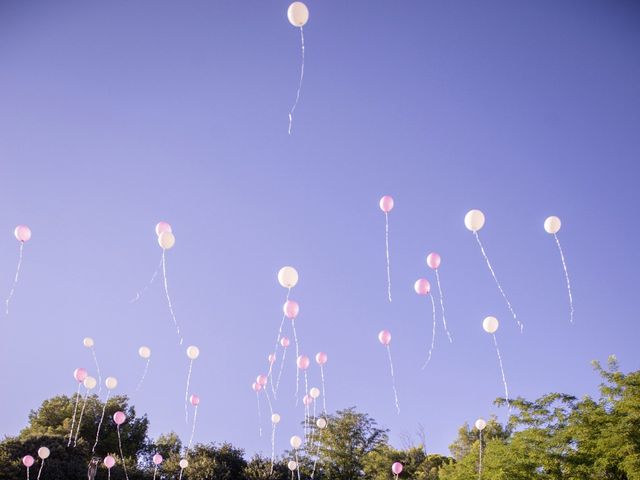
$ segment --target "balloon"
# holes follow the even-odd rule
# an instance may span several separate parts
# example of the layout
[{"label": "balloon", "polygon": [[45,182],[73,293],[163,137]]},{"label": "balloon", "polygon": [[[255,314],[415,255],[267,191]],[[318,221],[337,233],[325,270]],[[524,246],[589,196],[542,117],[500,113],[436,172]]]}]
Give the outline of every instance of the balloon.
[{"label": "balloon", "polygon": [[138,351],[139,356],[144,359],[146,359],[150,358],[151,354],[151,350],[149,347],[145,346],[141,346]]},{"label": "balloon", "polygon": [[83,345],[88,348],[90,348],[94,346],[94,340],[90,337],[85,337],[83,340]]},{"label": "balloon", "polygon": [[91,390],[97,386],[97,381],[94,377],[88,376],[84,379],[83,384],[86,389]]},{"label": "balloon", "polygon": [[288,466],[289,470],[293,472],[294,471],[296,470],[298,466],[296,461],[292,460],[288,462]]},{"label": "balloon", "polygon": [[403,470],[403,466],[400,462],[396,462],[392,464],[392,471],[395,475],[399,475]]},{"label": "balloon", "polygon": [[476,428],[481,431],[485,428],[487,424],[485,420],[481,418],[480,418],[476,420],[475,425]]},{"label": "balloon", "polygon": [[19,225],[14,229],[14,234],[17,240],[23,243],[27,242],[31,237],[31,231],[29,227],[25,225]]},{"label": "balloon", "polygon": [[118,383],[117,379],[114,377],[107,377],[105,381],[105,386],[106,384],[107,389],[112,390],[116,388]]},{"label": "balloon", "polygon": [[155,465],[159,465],[162,463],[163,459],[162,455],[160,454],[155,454],[152,459],[152,460]]},{"label": "balloon", "polygon": [[285,266],[280,269],[277,276],[279,282],[282,287],[287,288],[292,288],[298,283],[299,277],[297,270],[294,268],[289,266]]},{"label": "balloon", "polygon": [[163,233],[166,232],[172,232],[172,228],[170,224],[166,222],[162,221],[161,221],[156,225],[155,229],[156,235],[159,236]]},{"label": "balloon", "polygon": [[492,334],[496,332],[498,330],[499,324],[498,320],[495,317],[491,316],[487,316],[483,321],[483,329],[488,333]]},{"label": "balloon", "polygon": [[189,346],[186,351],[187,355],[189,359],[194,360],[198,358],[200,353],[199,348],[196,346]]},{"label": "balloon", "polygon": [[309,17],[309,12],[307,7],[303,2],[296,1],[291,4],[288,8],[287,15],[289,21],[292,25],[296,27],[300,27],[304,26],[307,22]]},{"label": "balloon", "polygon": [[434,252],[431,252],[427,257],[426,262],[429,267],[434,270],[439,268],[441,262],[441,258],[439,254]]},{"label": "balloon", "polygon": [[423,278],[419,278],[414,284],[414,288],[415,292],[419,295],[425,295],[429,294],[430,290],[430,285],[429,281]]},{"label": "balloon", "polygon": [[273,353],[272,353],[268,355],[268,361],[271,365],[275,363],[276,359],[276,355]]},{"label": "balloon", "polygon": [[281,346],[285,348],[289,346],[290,342],[290,340],[286,337],[282,337],[280,341]]},{"label": "balloon", "polygon": [[87,378],[88,374],[85,368],[78,368],[74,370],[73,375],[76,380],[80,383],[81,383]]},{"label": "balloon", "polygon": [[262,388],[262,387],[259,383],[255,382],[253,383],[252,384],[252,388],[255,392],[259,392]]},{"label": "balloon", "polygon": [[292,300],[287,300],[283,306],[283,311],[286,317],[292,319],[296,318],[299,312],[299,307],[298,303]]},{"label": "balloon", "polygon": [[46,447],[40,447],[37,452],[38,456],[43,460],[47,459],[50,455],[50,450]]},{"label": "balloon", "polygon": [[313,401],[313,398],[308,394],[303,397],[303,404],[306,406],[310,405]]},{"label": "balloon", "polygon": [[264,386],[266,385],[268,380],[266,375],[261,374],[260,376],[259,374],[256,380],[256,381],[259,385]]},{"label": "balloon", "polygon": [[389,345],[391,340],[391,333],[387,330],[383,330],[379,332],[378,337],[379,340],[381,344],[385,345]]},{"label": "balloon", "polygon": [[545,220],[544,224],[544,228],[547,233],[551,234],[555,234],[559,231],[561,227],[561,223],[560,219],[556,216],[550,216]]},{"label": "balloon", "polygon": [[326,353],[322,352],[318,352],[315,357],[315,360],[317,364],[322,365],[326,364],[328,359],[328,357]]},{"label": "balloon", "polygon": [[198,395],[192,394],[190,397],[190,403],[194,406],[198,406],[200,402],[200,398]]},{"label": "balloon", "polygon": [[317,399],[320,395],[320,390],[316,387],[312,387],[310,390],[309,394],[313,399]]},{"label": "balloon", "polygon": [[466,228],[472,232],[476,232],[480,230],[483,226],[485,222],[485,217],[483,213],[479,210],[470,210],[465,216],[464,221]]},{"label": "balloon", "polygon": [[297,359],[296,364],[297,362],[297,367],[300,369],[305,370],[309,367],[310,363],[309,357],[305,355],[300,355]]},{"label": "balloon", "polygon": [[181,459],[179,463],[179,466],[183,469],[187,468],[189,465],[189,464],[188,460],[184,459]]},{"label": "balloon", "polygon": [[381,198],[379,202],[380,209],[385,213],[388,213],[393,209],[394,205],[394,201],[392,197],[387,195]]},{"label": "balloon", "polygon": [[281,418],[279,414],[278,413],[274,413],[273,415],[272,413],[271,419],[272,423],[277,424],[280,422]]},{"label": "balloon", "polygon": [[161,247],[165,250],[171,249],[175,244],[175,237],[172,232],[166,231],[161,233],[158,237],[158,242]]},{"label": "balloon", "polygon": [[302,440],[299,436],[295,435],[290,438],[290,446],[291,444],[292,448],[297,449],[302,445]]},{"label": "balloon", "polygon": [[317,419],[316,424],[318,428],[323,429],[327,426],[327,422],[326,419],[322,417]]},{"label": "balloon", "polygon": [[27,455],[22,458],[22,462],[24,466],[28,468],[32,466],[34,463],[35,462],[34,458],[30,455]]},{"label": "balloon", "polygon": [[109,455],[104,458],[104,465],[109,469],[110,469],[115,465],[116,461],[114,457],[110,455]]},{"label": "balloon", "polygon": [[126,415],[121,411],[116,411],[113,416],[114,422],[118,425],[122,425],[126,420]]}]

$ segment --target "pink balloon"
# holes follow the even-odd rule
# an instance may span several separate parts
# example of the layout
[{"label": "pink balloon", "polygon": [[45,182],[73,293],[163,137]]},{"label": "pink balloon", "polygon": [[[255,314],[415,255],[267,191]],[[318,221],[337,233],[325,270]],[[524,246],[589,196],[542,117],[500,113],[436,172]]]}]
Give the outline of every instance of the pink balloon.
[{"label": "pink balloon", "polygon": [[264,386],[267,384],[267,376],[263,374],[260,375],[259,374],[256,380],[256,381],[259,385]]},{"label": "pink balloon", "polygon": [[280,341],[281,346],[285,348],[287,348],[290,344],[290,340],[287,338],[289,337],[282,337]]},{"label": "pink balloon", "polygon": [[327,354],[323,352],[318,352],[315,357],[315,360],[317,364],[322,365],[326,364],[328,359]]},{"label": "pink balloon", "polygon": [[394,205],[394,201],[392,197],[387,195],[384,195],[380,200],[379,204],[380,208],[383,212],[388,213],[393,209]]},{"label": "pink balloon", "polygon": [[104,458],[104,465],[109,469],[110,469],[114,466],[116,462],[114,457],[110,455],[108,455],[108,456]]},{"label": "pink balloon", "polygon": [[88,374],[88,372],[83,368],[78,368],[74,370],[73,375],[76,380],[80,383],[81,383],[87,378]]},{"label": "pink balloon", "polygon": [[378,337],[379,340],[381,344],[385,345],[389,345],[391,340],[391,333],[387,330],[383,330],[379,332]]},{"label": "pink balloon", "polygon": [[163,459],[162,455],[160,454],[155,454],[152,459],[152,460],[155,465],[159,465],[162,463]]},{"label": "pink balloon", "polygon": [[420,278],[415,282],[414,287],[415,292],[419,295],[425,295],[429,294],[430,290],[430,285],[429,281],[423,278]]},{"label": "pink balloon", "polygon": [[394,462],[392,466],[392,471],[395,475],[399,475],[403,470],[403,465],[399,462]]},{"label": "pink balloon", "polygon": [[29,227],[25,225],[19,225],[15,228],[14,233],[14,235],[18,241],[24,243],[28,241],[31,237],[31,231]]},{"label": "pink balloon", "polygon": [[252,384],[252,388],[255,392],[259,392],[262,388],[262,387],[259,383],[255,382]]},{"label": "pink balloon", "polygon": [[156,225],[155,230],[155,231],[158,236],[162,233],[167,232],[172,232],[172,228],[170,224],[166,222],[162,221]]},{"label": "pink balloon", "polygon": [[275,363],[276,359],[276,355],[273,353],[272,353],[268,355],[268,361],[271,365]]},{"label": "pink balloon", "polygon": [[286,317],[292,319],[296,318],[299,312],[299,307],[298,303],[292,300],[287,300],[283,306],[283,311]]},{"label": "pink balloon", "polygon": [[194,406],[198,406],[200,402],[200,398],[198,395],[192,394],[190,397],[190,403]]},{"label": "pink balloon", "polygon": [[441,262],[441,258],[439,254],[434,252],[431,252],[427,257],[426,262],[429,267],[435,270],[439,268]]},{"label": "pink balloon", "polygon": [[310,363],[309,357],[305,355],[300,355],[297,359],[297,367],[300,369],[305,370],[309,367]]},{"label": "pink balloon", "polygon": [[303,397],[303,404],[306,406],[310,405],[313,401],[313,398],[308,394]]},{"label": "pink balloon", "polygon": [[34,463],[35,462],[34,457],[31,456],[31,455],[27,455],[22,458],[22,462],[24,466],[28,468],[32,466]]},{"label": "pink balloon", "polygon": [[126,420],[126,416],[122,411],[118,411],[114,413],[113,418],[114,422],[118,425],[122,425]]}]

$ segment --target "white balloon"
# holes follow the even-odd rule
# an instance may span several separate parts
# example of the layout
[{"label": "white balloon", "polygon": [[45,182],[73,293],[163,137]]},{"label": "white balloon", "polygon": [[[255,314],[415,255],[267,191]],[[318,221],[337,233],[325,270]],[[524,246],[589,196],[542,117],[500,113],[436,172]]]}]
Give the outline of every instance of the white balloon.
[{"label": "white balloon", "polygon": [[165,250],[171,249],[175,244],[175,237],[172,232],[166,231],[161,233],[158,237],[158,242],[161,247]]},{"label": "white balloon", "polygon": [[189,359],[194,360],[198,358],[200,354],[200,351],[198,347],[192,345],[187,348],[186,353]]},{"label": "white balloon", "polygon": [[307,6],[303,3],[299,1],[294,1],[289,7],[287,12],[287,16],[291,24],[296,27],[300,27],[304,26],[307,22],[309,17],[309,12]]},{"label": "white balloon", "polygon": [[151,350],[149,347],[145,346],[141,346],[138,351],[139,356],[143,358],[143,359],[147,359],[151,357]]},{"label": "white balloon", "polygon": [[481,431],[485,428],[487,424],[485,420],[481,418],[480,418],[476,420],[475,425],[476,428]]},{"label": "white balloon", "polygon": [[84,379],[83,384],[86,389],[91,390],[97,386],[97,381],[94,377],[90,376],[88,376]]},{"label": "white balloon", "polygon": [[299,277],[298,273],[296,269],[290,266],[285,266],[280,269],[278,273],[278,280],[281,286],[285,288],[293,288],[298,282]]},{"label": "white balloon", "polygon": [[187,468],[189,465],[189,463],[187,459],[181,459],[179,463],[179,466],[183,469]]},{"label": "white balloon", "polygon": [[37,452],[38,456],[43,460],[47,459],[50,455],[50,450],[46,447],[40,447]]},{"label": "white balloon", "polygon": [[271,417],[271,419],[272,423],[277,424],[280,422],[281,418],[279,414],[277,413],[273,413]]},{"label": "white balloon", "polygon": [[294,471],[297,469],[298,465],[296,461],[292,460],[288,462],[288,466],[289,470],[293,472]]},{"label": "white balloon", "polygon": [[318,428],[323,429],[327,426],[327,422],[326,419],[322,417],[317,419],[316,424]]},{"label": "white balloon", "polygon": [[498,329],[499,325],[498,319],[492,316],[487,316],[483,321],[483,328],[486,332],[491,334],[495,333]]},{"label": "white balloon", "polygon": [[105,381],[105,386],[106,384],[107,389],[112,390],[116,388],[118,383],[117,379],[114,377],[107,377]]},{"label": "white balloon", "polygon": [[485,217],[482,211],[474,209],[475,210],[471,210],[465,215],[464,222],[467,229],[473,232],[479,231],[484,225],[485,221]]},{"label": "white balloon", "polygon": [[312,398],[317,399],[320,395],[320,391],[317,387],[313,387],[312,389],[311,387],[309,394]]},{"label": "white balloon", "polygon": [[295,435],[290,438],[290,444],[294,449],[298,449],[302,444],[302,440],[299,436]]},{"label": "white balloon", "polygon": [[547,233],[551,234],[555,234],[560,230],[561,226],[561,220],[556,216],[550,216],[545,220],[544,224],[544,228]]},{"label": "white balloon", "polygon": [[85,337],[83,340],[83,345],[88,348],[93,347],[94,345],[94,340],[90,337]]}]

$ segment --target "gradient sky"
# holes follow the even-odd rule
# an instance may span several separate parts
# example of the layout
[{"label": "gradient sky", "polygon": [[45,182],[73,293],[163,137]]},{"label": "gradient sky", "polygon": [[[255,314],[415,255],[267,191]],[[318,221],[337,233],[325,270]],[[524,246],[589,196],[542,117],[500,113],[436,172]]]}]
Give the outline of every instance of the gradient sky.
[{"label": "gradient sky", "polygon": [[[256,398],[249,385],[267,367],[286,292],[275,280],[279,267],[289,264],[300,270],[300,282],[291,295],[301,304],[298,331],[303,353],[327,352],[327,402],[330,410],[357,405],[387,427],[394,445],[424,425],[428,450],[446,453],[461,423],[494,413],[504,420],[508,412],[491,404],[503,391],[494,345],[480,325],[487,314],[502,320],[498,335],[511,395],[532,398],[551,391],[594,395],[599,382],[589,362],[616,353],[624,371],[639,369],[637,292],[640,120],[640,9],[634,1],[319,1],[309,0],[305,78],[291,136],[287,135],[287,114],[295,96],[300,66],[300,34],[286,21],[286,1],[1,1],[0,16],[0,233],[0,290],[9,292],[19,250],[11,231],[19,222],[32,226],[33,238],[26,246],[22,273],[9,316],[0,316],[0,433],[13,435],[26,425],[28,412],[50,396],[75,392],[72,370],[81,365],[95,373],[89,351],[82,346],[82,337],[93,336],[103,373],[121,380],[116,393],[132,393],[145,366],[136,351],[144,343],[154,349],[149,375],[132,402],[151,419],[151,436],[174,430],[188,441],[183,402],[188,360],[178,343],[160,283],[154,283],[137,303],[128,302],[149,280],[161,256],[153,228],[158,220],[171,222],[178,242],[168,254],[169,288],[187,342],[202,349],[193,371],[192,390],[202,396],[195,441],[230,441],[250,452],[270,453],[269,435],[258,436]],[[442,254],[441,276],[453,344],[448,343],[439,324],[433,361],[422,371],[431,333],[431,305],[413,292],[413,283],[420,275],[435,280],[424,259],[432,249]],[[520,335],[462,218],[470,208],[481,208],[488,218],[481,235],[499,278],[526,330]],[[290,350],[276,409],[282,416],[276,449],[283,452],[304,414],[294,406],[295,372]],[[570,326],[566,287],[558,250],[541,225],[551,213],[563,218],[561,235],[574,290],[576,322]],[[377,204],[383,194],[393,195],[397,203],[390,215],[391,268],[394,302],[387,302],[383,215]],[[383,327],[391,330],[401,414],[395,413],[386,353],[375,337]],[[310,372],[312,386],[320,383],[315,364]],[[263,400],[263,428],[269,429]]]}]

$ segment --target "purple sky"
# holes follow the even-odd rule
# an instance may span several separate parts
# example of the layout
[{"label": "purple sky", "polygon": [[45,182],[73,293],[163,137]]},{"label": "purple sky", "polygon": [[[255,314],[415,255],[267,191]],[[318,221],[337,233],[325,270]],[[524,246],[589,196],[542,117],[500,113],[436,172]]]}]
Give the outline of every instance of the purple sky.
[{"label": "purple sky", "polygon": [[[169,287],[186,342],[202,349],[192,374],[193,391],[202,397],[195,441],[230,441],[250,451],[270,452],[269,436],[258,437],[256,400],[249,384],[266,369],[286,293],[275,279],[281,265],[295,265],[301,278],[291,297],[302,305],[297,325],[303,353],[327,352],[327,402],[330,410],[356,405],[388,428],[394,445],[424,425],[428,450],[446,453],[461,423],[494,413],[506,418],[491,402],[503,393],[495,349],[480,323],[489,314],[502,320],[498,335],[511,394],[532,398],[547,392],[595,393],[598,383],[589,362],[616,353],[624,370],[639,369],[636,291],[640,261],[637,218],[640,141],[640,7],[633,1],[426,2],[310,1],[304,84],[291,135],[287,136],[287,113],[295,97],[300,65],[299,33],[286,21],[287,2],[181,1],[58,2],[5,0],[0,6],[0,231],[0,288],[9,293],[19,252],[13,226],[26,222],[33,230],[9,317],[2,316],[0,342],[0,433],[13,435],[26,425],[28,412],[49,396],[76,391],[72,371],[81,365],[95,372],[82,338],[93,336],[103,372],[121,380],[116,393],[132,393],[145,366],[136,351],[144,343],[154,349],[148,377],[132,402],[150,417],[152,437],[172,429],[188,440],[183,400],[188,361],[178,342],[159,281],[134,305],[128,301],[147,283],[161,256],[153,229],[159,219],[172,223],[178,243],[168,254]],[[442,254],[441,276],[453,344],[449,344],[439,323],[433,360],[422,370],[431,334],[431,303],[413,292],[413,282],[422,275],[434,282],[424,258],[432,249]],[[276,410],[282,415],[276,449],[285,450],[291,435],[300,433],[301,407],[294,408],[295,372],[290,349]],[[480,235],[506,292],[526,328],[520,335],[462,218],[470,208],[482,208],[488,219]],[[566,287],[558,250],[541,225],[551,213],[563,218],[561,235],[574,290],[576,322],[570,326]],[[387,302],[383,218],[377,203],[383,194],[393,195],[397,203],[390,215],[392,303]],[[383,327],[391,330],[401,415],[395,413],[386,353],[375,337]],[[319,385],[319,372],[313,365],[310,385]],[[263,428],[268,431],[267,406],[262,402]]]}]

